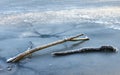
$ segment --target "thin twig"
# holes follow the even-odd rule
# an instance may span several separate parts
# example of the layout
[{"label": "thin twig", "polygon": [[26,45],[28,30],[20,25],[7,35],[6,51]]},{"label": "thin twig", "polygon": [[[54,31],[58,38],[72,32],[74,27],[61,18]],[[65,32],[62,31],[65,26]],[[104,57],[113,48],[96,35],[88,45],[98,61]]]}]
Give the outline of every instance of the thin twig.
[{"label": "thin twig", "polygon": [[[18,55],[8,59],[7,61],[8,63],[11,62],[17,62],[22,59],[26,56],[40,50],[53,46],[59,44],[69,41],[71,41],[73,39],[78,38],[78,37],[83,35],[84,34],[80,34],[72,37],[66,38],[65,39],[56,41],[45,45],[41,46],[31,49],[19,54]],[[88,40],[87,38],[86,40]]]}]

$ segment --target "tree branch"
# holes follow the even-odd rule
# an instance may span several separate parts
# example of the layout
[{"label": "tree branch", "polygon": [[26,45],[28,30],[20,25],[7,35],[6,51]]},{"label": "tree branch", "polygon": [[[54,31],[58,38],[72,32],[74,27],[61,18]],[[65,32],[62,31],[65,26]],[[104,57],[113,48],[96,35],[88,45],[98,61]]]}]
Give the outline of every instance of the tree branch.
[{"label": "tree branch", "polygon": [[[37,51],[44,49],[58,44],[64,43],[64,42],[71,41],[73,40],[74,42],[75,38],[78,38],[79,36],[82,36],[83,34],[80,34],[72,37],[66,38],[62,40],[60,40],[41,46],[31,49],[19,54],[11,58],[7,59],[7,61],[9,63],[9,62],[17,62],[22,59],[26,56],[30,54],[31,54]],[[85,40],[85,39],[82,38],[81,40]],[[86,38],[86,40],[88,40],[88,38]],[[78,40],[78,39],[77,39]],[[80,40],[80,39],[79,39]]]}]

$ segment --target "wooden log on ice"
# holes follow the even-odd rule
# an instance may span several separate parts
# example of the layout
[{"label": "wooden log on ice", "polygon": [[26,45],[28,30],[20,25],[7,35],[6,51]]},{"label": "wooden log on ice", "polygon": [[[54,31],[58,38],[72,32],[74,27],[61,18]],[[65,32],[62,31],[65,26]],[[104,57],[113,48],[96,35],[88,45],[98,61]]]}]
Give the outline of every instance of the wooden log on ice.
[{"label": "wooden log on ice", "polygon": [[78,53],[82,53],[95,52],[117,52],[117,49],[111,46],[102,46],[99,48],[84,48],[75,50],[71,50],[58,52],[53,52],[52,54],[56,56],[60,56],[72,54]]}]

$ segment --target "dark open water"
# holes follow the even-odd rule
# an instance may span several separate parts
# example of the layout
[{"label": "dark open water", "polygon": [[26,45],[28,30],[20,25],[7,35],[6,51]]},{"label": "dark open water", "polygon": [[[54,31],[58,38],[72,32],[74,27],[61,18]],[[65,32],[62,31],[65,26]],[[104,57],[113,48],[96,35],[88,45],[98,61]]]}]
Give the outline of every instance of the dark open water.
[{"label": "dark open water", "polygon": [[[0,3],[0,75],[119,75],[120,73],[120,64],[119,66],[120,58],[119,59],[120,55],[119,50],[118,53],[95,53],[81,54],[77,54],[60,57],[55,57],[51,56],[51,53],[56,51],[60,51],[79,48],[86,47],[99,47],[102,45],[110,45],[114,46],[118,48],[118,50],[120,49],[119,45],[120,31],[120,0],[86,0],[82,1],[78,0],[1,0]],[[19,63],[15,64],[8,64],[4,61],[9,58],[19,53],[24,51],[29,47],[30,41],[34,44],[34,47],[41,45],[61,39],[74,35],[78,34],[81,33],[85,33],[90,39],[89,41],[83,42],[68,42],[60,45],[45,49],[45,50],[34,53],[31,59],[27,58]],[[12,70],[9,71],[8,66],[12,66]]]}]

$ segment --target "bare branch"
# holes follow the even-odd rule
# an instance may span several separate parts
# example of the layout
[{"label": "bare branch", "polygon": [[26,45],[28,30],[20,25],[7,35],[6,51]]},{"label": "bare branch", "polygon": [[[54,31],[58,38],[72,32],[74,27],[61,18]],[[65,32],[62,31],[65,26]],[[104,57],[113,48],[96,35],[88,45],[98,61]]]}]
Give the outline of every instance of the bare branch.
[{"label": "bare branch", "polygon": [[[7,61],[8,63],[11,62],[17,62],[22,59],[26,56],[40,50],[53,46],[59,44],[69,41],[75,40],[75,38],[79,38],[78,37],[83,35],[84,34],[80,34],[72,37],[66,38],[65,39],[56,41],[45,45],[41,46],[31,49],[19,54],[18,55],[8,59]],[[81,40],[83,40],[82,38]],[[88,40],[87,38],[86,40]],[[84,40],[85,40],[85,39],[84,38]]]}]

